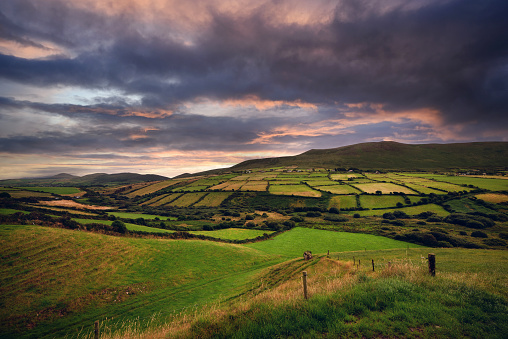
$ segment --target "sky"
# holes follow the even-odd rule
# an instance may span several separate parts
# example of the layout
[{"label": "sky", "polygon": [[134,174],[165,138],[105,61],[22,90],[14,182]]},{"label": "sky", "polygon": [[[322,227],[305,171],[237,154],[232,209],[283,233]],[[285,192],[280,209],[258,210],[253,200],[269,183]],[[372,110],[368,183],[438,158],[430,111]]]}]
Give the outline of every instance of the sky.
[{"label": "sky", "polygon": [[410,144],[492,141],[508,141],[508,0],[274,0],[1,0],[0,5],[0,179],[45,176],[63,173],[75,174],[135,172],[172,176],[231,166],[247,159],[295,155],[311,149],[332,148],[359,143],[390,140]]}]

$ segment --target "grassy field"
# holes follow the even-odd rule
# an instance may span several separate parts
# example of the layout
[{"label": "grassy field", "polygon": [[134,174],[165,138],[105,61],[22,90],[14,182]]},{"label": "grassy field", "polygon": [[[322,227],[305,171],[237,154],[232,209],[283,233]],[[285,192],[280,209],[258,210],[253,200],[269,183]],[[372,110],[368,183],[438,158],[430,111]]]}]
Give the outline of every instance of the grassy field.
[{"label": "grassy field", "polygon": [[134,191],[127,194],[127,196],[131,197],[140,196],[153,193],[170,186],[180,182],[180,180],[168,180],[166,181],[158,182],[144,187],[140,189]]},{"label": "grassy field", "polygon": [[194,206],[197,207],[203,206],[206,207],[215,207],[220,206],[220,205],[225,199],[231,195],[231,193],[227,192],[212,192],[208,194],[202,199],[203,200],[197,202]]},{"label": "grassy field", "polygon": [[175,200],[167,204],[170,206],[185,207],[189,206],[193,204],[203,197],[206,193],[202,192],[200,193],[187,193],[183,195]]},{"label": "grassy field", "polygon": [[290,195],[310,197],[321,197],[321,192],[312,189],[306,185],[271,185],[269,188],[269,192],[273,194],[284,195]]},{"label": "grassy field", "polygon": [[484,193],[486,194],[480,194],[476,195],[477,198],[491,203],[501,203],[508,202],[508,195],[504,194]]},{"label": "grassy field", "polygon": [[446,182],[458,185],[472,185],[484,189],[495,191],[499,191],[508,190],[508,180],[504,179],[482,178],[466,176],[452,176],[438,175],[434,175],[429,177],[435,180]]},{"label": "grassy field", "polygon": [[28,212],[20,210],[13,209],[1,208],[0,209],[0,215],[6,215],[13,214],[19,212],[26,214],[28,214]]},{"label": "grassy field", "polygon": [[406,207],[394,209],[370,210],[362,211],[346,212],[349,214],[357,213],[363,216],[379,216],[385,213],[389,212],[393,212],[397,210],[404,212],[409,215],[416,215],[426,211],[432,212],[440,216],[444,217],[450,214],[444,208],[438,205],[434,204],[429,204],[425,205]]},{"label": "grassy field", "polygon": [[162,206],[171,202],[182,196],[182,193],[172,193],[174,194],[169,194],[165,196],[165,197],[150,204],[150,206],[156,207],[158,206]]},{"label": "grassy field", "polygon": [[382,191],[382,194],[387,194],[395,192],[402,192],[406,194],[414,194],[417,193],[408,188],[391,183],[366,183],[364,184],[355,184],[351,185],[362,191],[370,194],[374,194],[378,191]]},{"label": "grassy field", "polygon": [[420,246],[373,235],[326,231],[303,228],[295,228],[266,241],[245,245],[248,247],[257,249],[267,253],[285,256],[290,258],[301,257],[305,251],[310,251],[314,254],[331,252],[338,252],[351,251],[387,249],[394,248],[405,248],[409,245],[412,249]]},{"label": "grassy field", "polygon": [[349,185],[332,185],[328,186],[320,186],[315,188],[317,189],[331,193],[340,195],[343,194],[352,194],[361,192],[357,189]]},{"label": "grassy field", "polygon": [[246,247],[205,241],[185,241],[120,238],[91,233],[33,226],[16,226],[0,225],[0,252],[3,259],[0,263],[0,329],[3,338],[43,337],[48,336],[62,337],[66,334],[75,337],[82,327],[87,332],[95,320],[113,319],[121,324],[140,318],[147,324],[154,314],[169,316],[175,311],[179,312],[190,305],[201,305],[208,302],[240,293],[244,287],[260,269],[273,264],[274,257]]},{"label": "grassy field", "polygon": [[189,233],[193,234],[202,235],[208,236],[216,238],[232,240],[238,240],[253,239],[259,236],[263,236],[264,233],[269,234],[273,233],[273,231],[267,231],[246,229],[231,228],[225,229],[210,231],[190,231]]},{"label": "grassy field", "polygon": [[356,196],[355,195],[351,195],[349,196],[334,196],[330,199],[329,203],[328,208],[335,207],[341,209],[356,208],[357,206]]},{"label": "grassy field", "polygon": [[134,219],[141,218],[153,220],[153,219],[158,218],[161,220],[175,220],[178,218],[172,217],[168,217],[156,215],[145,214],[139,213],[119,212],[108,212],[108,215],[113,215],[116,217],[121,218]]},{"label": "grassy field", "polygon": [[33,191],[49,193],[63,195],[76,194],[81,192],[78,188],[72,187],[18,187],[21,189],[29,191]]},{"label": "grassy field", "polygon": [[360,195],[360,203],[362,207],[370,209],[379,208],[396,207],[397,203],[401,203],[404,204],[404,200],[402,196],[384,195],[379,196],[371,195]]}]

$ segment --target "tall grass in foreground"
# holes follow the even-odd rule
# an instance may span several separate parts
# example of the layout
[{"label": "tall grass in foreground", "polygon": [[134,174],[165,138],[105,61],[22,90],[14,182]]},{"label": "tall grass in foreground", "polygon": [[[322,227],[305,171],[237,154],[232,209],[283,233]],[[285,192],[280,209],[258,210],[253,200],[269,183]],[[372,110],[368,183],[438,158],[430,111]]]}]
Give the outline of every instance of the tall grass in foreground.
[{"label": "tall grass in foreground", "polygon": [[[379,267],[373,273],[371,267],[365,266],[358,268],[350,260],[339,261],[323,257],[313,264],[305,267],[298,263],[303,260],[295,260],[285,266],[296,269],[288,279],[272,288],[266,288],[271,282],[269,276],[248,294],[227,304],[213,304],[204,309],[183,313],[168,320],[167,325],[140,332],[136,324],[126,324],[123,333],[105,333],[104,338],[261,338],[288,337],[301,338],[332,337],[391,337],[426,338],[443,337],[506,338],[508,334],[508,303],[506,299],[506,279],[503,292],[495,293],[485,290],[491,280],[501,278],[477,273],[470,273],[469,269],[443,271],[435,277],[428,276],[426,264],[418,259],[396,259]],[[308,273],[310,299],[304,300],[302,294],[301,272],[304,268]],[[273,268],[271,274],[277,276],[276,271],[285,267]],[[502,275],[506,278],[505,272],[495,272]],[[503,260],[507,260],[503,252]]]}]

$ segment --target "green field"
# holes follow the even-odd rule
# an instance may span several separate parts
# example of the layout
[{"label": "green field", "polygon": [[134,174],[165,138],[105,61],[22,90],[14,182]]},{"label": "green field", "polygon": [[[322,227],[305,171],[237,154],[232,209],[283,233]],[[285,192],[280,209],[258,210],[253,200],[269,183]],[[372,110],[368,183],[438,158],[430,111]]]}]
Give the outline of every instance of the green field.
[{"label": "green field", "polygon": [[212,192],[208,194],[202,199],[203,200],[197,202],[194,206],[197,207],[203,206],[206,207],[215,207],[220,206],[221,203],[232,194],[228,192]]},{"label": "green field", "polygon": [[359,183],[351,185],[362,191],[370,194],[374,194],[378,191],[382,191],[382,194],[387,194],[395,192],[401,192],[407,194],[415,194],[415,192],[403,186],[398,185],[391,183]]},{"label": "green field", "polygon": [[290,195],[310,197],[321,197],[321,192],[314,190],[306,185],[269,185],[269,192],[273,194],[282,195]]},{"label": "green field", "polygon": [[170,206],[185,207],[189,206],[193,204],[203,197],[206,193],[202,192],[203,193],[187,193],[183,195],[175,200],[167,204]]},{"label": "green field", "polygon": [[380,216],[385,213],[392,212],[398,210],[404,212],[409,215],[416,215],[426,211],[433,212],[439,216],[446,217],[449,213],[444,208],[438,205],[434,204],[426,204],[428,205],[423,205],[407,207],[400,208],[394,209],[370,210],[353,212],[348,212],[349,214],[356,213],[360,214],[362,216]]},{"label": "green field", "polygon": [[210,231],[190,231],[191,234],[203,235],[221,239],[234,240],[238,240],[253,239],[259,236],[263,236],[264,233],[269,234],[273,233],[273,231],[254,230],[248,229],[228,228],[230,229],[225,229]]},{"label": "green field", "polygon": [[356,196],[354,195],[350,195],[352,196],[334,196],[330,199],[329,203],[328,208],[335,207],[343,210],[346,209],[352,208],[356,208],[357,206]]},{"label": "green field", "polygon": [[[39,338],[46,336],[62,337],[66,334],[73,336],[83,327],[87,333],[96,319],[114,318],[119,323],[140,318],[146,323],[155,314],[169,316],[174,311],[178,312],[190,305],[201,305],[221,297],[226,297],[240,293],[260,268],[273,264],[273,257],[243,246],[203,241],[184,241],[112,237],[99,234],[33,226],[14,226],[0,225],[0,253],[3,259],[0,265],[0,285],[2,289],[0,296],[0,329],[3,337],[22,338],[26,337]],[[31,331],[26,332],[27,327],[34,327]]]},{"label": "green field", "polygon": [[260,250],[267,253],[285,256],[290,258],[301,257],[305,251],[310,251],[314,254],[332,252],[337,252],[386,249],[395,248],[408,248],[406,247],[416,248],[420,246],[373,235],[338,232],[301,228],[298,227],[279,235],[266,241],[245,245],[248,247]]},{"label": "green field", "polygon": [[76,194],[81,192],[78,188],[72,187],[19,187],[19,189],[23,189],[24,190],[42,192],[55,194],[64,195],[72,194]]},{"label": "green field", "polygon": [[153,219],[158,218],[161,220],[176,220],[176,218],[174,217],[168,217],[156,215],[145,214],[139,213],[119,212],[108,212],[108,215],[114,215],[114,216],[119,218],[134,219],[141,218],[153,220]]},{"label": "green field", "polygon": [[149,185],[142,188],[134,191],[127,194],[127,196],[131,197],[140,196],[153,193],[170,186],[175,184],[179,182],[179,180],[168,180]]},{"label": "green field", "polygon": [[334,194],[350,194],[359,193],[361,192],[357,189],[349,185],[332,185],[328,186],[320,186],[315,188],[317,189],[328,192]]},{"label": "green field", "polygon": [[26,214],[28,213],[28,212],[20,210],[12,209],[0,208],[0,215],[6,215],[13,214],[19,212]]},{"label": "green field", "polygon": [[370,209],[379,208],[396,207],[397,203],[401,203],[404,204],[404,200],[402,196],[384,195],[360,195],[360,201],[361,207]]}]

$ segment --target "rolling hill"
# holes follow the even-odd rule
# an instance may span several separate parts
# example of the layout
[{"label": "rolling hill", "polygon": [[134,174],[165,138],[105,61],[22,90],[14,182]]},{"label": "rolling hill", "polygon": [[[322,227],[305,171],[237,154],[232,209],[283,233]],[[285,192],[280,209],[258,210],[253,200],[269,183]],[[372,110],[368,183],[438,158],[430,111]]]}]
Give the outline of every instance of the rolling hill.
[{"label": "rolling hill", "polygon": [[229,168],[204,172],[199,174],[212,174],[230,171],[237,171],[255,168],[267,168],[293,166],[304,168],[322,167],[327,168],[357,168],[363,170],[446,170],[477,169],[488,170],[505,169],[508,165],[508,142],[484,142],[441,144],[406,144],[389,141],[364,143],[329,149],[314,149],[295,156],[257,159],[247,160]]}]

